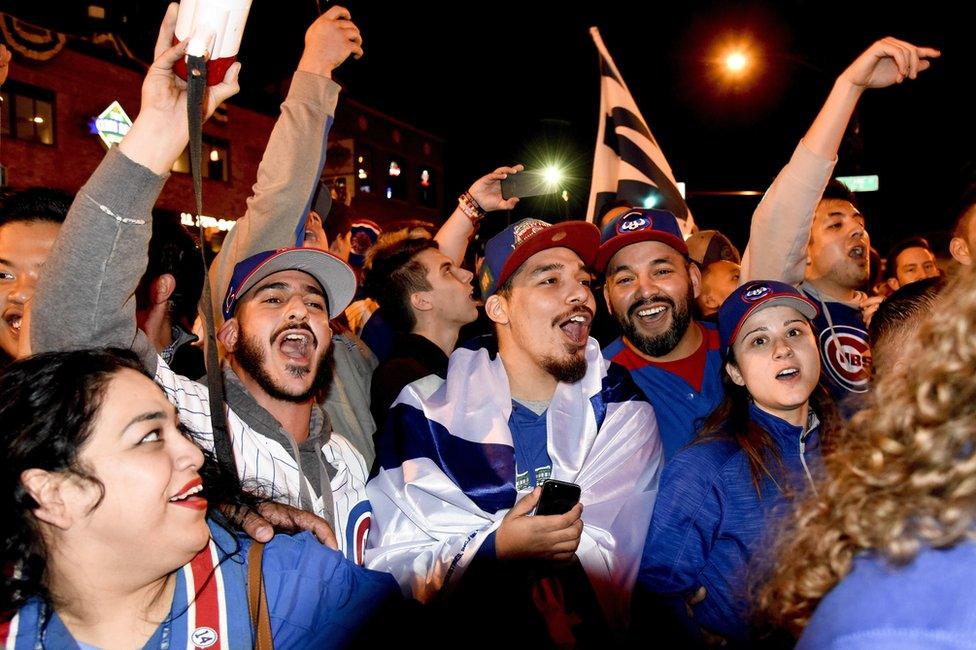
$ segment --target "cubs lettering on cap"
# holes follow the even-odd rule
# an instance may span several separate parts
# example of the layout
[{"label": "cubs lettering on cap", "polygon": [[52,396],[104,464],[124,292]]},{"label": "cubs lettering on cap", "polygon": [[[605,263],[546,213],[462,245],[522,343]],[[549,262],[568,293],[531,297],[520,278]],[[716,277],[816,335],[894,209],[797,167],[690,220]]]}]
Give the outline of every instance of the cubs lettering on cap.
[{"label": "cubs lettering on cap", "polygon": [[666,244],[687,257],[688,251],[679,225],[673,214],[665,210],[649,209],[632,209],[613,218],[604,226],[601,236],[601,244],[596,263],[596,269],[601,272],[605,271],[609,262],[618,251],[627,246],[645,241],[656,241]]},{"label": "cubs lettering on cap", "polygon": [[749,285],[749,287],[743,294],[742,299],[747,302],[755,302],[761,299],[772,291],[769,286],[764,284]]},{"label": "cubs lettering on cap", "polygon": [[617,223],[615,230],[619,234],[623,234],[647,229],[653,227],[653,219],[651,215],[636,211],[632,211],[622,216]]},{"label": "cubs lettering on cap", "polygon": [[809,320],[815,319],[819,311],[816,305],[793,286],[781,282],[760,280],[747,283],[739,287],[723,302],[718,313],[719,334],[721,340],[723,356],[727,356],[729,350],[735,341],[742,326],[751,315],[765,308],[781,305],[792,307]]}]

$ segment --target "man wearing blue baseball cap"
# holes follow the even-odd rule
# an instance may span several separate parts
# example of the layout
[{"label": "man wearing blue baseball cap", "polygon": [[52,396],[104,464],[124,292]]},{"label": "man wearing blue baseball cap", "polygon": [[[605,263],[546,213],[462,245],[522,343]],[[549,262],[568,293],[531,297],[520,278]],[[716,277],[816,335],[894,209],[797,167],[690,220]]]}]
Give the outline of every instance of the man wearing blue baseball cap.
[{"label": "man wearing blue baseball cap", "polygon": [[[214,294],[214,304],[228,320],[219,330],[219,339],[228,352],[224,366],[226,420],[237,468],[245,486],[256,484],[277,500],[326,519],[317,532],[322,540],[338,546],[348,558],[361,563],[370,516],[365,484],[369,469],[363,458],[347,439],[333,432],[328,416],[315,402],[314,393],[328,374],[324,360],[330,346],[329,313],[344,309],[354,293],[353,273],[345,264],[324,251],[293,249],[241,252],[254,243],[258,225],[287,220],[292,231],[303,209],[302,178],[273,182],[278,175],[309,164],[299,160],[284,170],[273,164],[264,165],[245,221],[233,242],[225,245],[229,289]],[[213,444],[208,387],[173,372],[144,334],[136,329],[134,289],[143,273],[152,221],[151,209],[174,162],[188,144],[184,88],[171,71],[179,56],[169,49],[170,36],[161,35],[157,48],[162,52],[143,86],[143,109],[123,143],[111,150],[80,193],[60,233],[37,290],[31,340],[36,351],[83,347],[115,346],[133,349],[177,408],[181,422],[206,447]],[[306,53],[328,71],[358,47],[337,23],[344,11],[337,8],[315,21]],[[213,100],[222,100],[237,91],[233,74],[211,90]],[[279,126],[294,124],[294,110],[305,111],[306,102],[287,102]],[[272,141],[278,154],[287,148],[277,129]],[[322,521],[317,518],[291,511],[293,521]],[[323,138],[331,118],[319,115]],[[300,174],[310,182],[318,176],[313,168]],[[265,521],[264,539],[269,539],[272,531]]]},{"label": "man wearing blue baseball cap", "polygon": [[[599,233],[594,225],[577,220],[553,225],[532,218],[514,223],[488,242],[478,282],[497,335],[498,351],[458,349],[450,357],[446,380],[432,375],[404,387],[376,438],[377,464],[367,489],[374,513],[374,529],[367,552],[367,566],[394,574],[406,594],[423,601],[453,593],[461,612],[503,621],[520,620],[519,644],[547,646],[558,640],[575,645],[605,619],[613,629],[625,625],[632,581],[653,504],[662,455],[653,412],[625,370],[606,361],[589,333],[595,302],[590,289],[590,267],[598,253]],[[529,516],[540,499],[540,487],[548,478],[575,484],[581,489],[580,502],[561,514]],[[539,595],[554,588],[565,596],[564,602],[543,602]],[[507,625],[478,634],[513,635]],[[581,625],[567,625],[559,637],[559,622],[576,617]]]},{"label": "man wearing blue baseball cap", "polygon": [[714,324],[696,321],[692,308],[701,288],[701,272],[689,259],[687,248],[676,219],[669,211],[650,209],[631,209],[612,218],[603,229],[596,270],[605,274],[604,298],[624,334],[602,350],[606,358],[627,368],[655,410],[666,457],[670,458],[680,448],[692,440],[706,418],[723,399],[719,337]]}]

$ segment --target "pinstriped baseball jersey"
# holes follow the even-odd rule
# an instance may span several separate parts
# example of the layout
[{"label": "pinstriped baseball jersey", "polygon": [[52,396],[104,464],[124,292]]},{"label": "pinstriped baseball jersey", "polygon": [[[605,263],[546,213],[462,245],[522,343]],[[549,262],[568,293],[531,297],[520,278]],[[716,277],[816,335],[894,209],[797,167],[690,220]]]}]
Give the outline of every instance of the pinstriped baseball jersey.
[{"label": "pinstriped baseball jersey", "polygon": [[[349,559],[361,565],[371,518],[371,509],[364,489],[369,470],[362,455],[341,435],[333,433],[322,448],[323,460],[337,470],[330,482],[335,509],[333,526],[341,551]],[[256,482],[280,502],[301,508],[298,465],[290,450],[253,428],[228,406],[226,416],[239,474],[245,485]],[[175,373],[158,357],[155,379],[177,409],[182,423],[193,433],[204,448],[212,451],[213,446],[208,387]],[[324,503],[318,489],[305,478],[308,493],[315,496],[313,512],[321,517],[324,513]]]}]

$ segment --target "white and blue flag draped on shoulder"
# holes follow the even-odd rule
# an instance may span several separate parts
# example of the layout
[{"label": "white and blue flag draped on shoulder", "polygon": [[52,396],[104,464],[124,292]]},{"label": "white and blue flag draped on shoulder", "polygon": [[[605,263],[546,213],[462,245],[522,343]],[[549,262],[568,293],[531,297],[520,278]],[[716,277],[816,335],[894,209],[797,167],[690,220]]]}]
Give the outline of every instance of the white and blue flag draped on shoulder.
[{"label": "white and blue flag draped on shoulder", "polygon": [[658,199],[653,207],[670,211],[676,216],[686,237],[693,232],[694,222],[688,206],[678,190],[672,170],[605,46],[596,27],[591,27],[590,32],[600,56],[601,90],[601,111],[594,157],[593,170],[587,216],[588,221],[596,221],[603,207],[615,200],[627,201],[632,207],[645,207],[645,200],[652,194]]},{"label": "white and blue flag draped on shoulder", "polygon": [[[515,487],[516,468],[512,434],[507,423],[513,409],[508,379],[500,356],[491,357],[487,350],[460,349],[451,354],[446,381],[432,375],[406,386],[399,396],[377,440],[377,460],[366,490],[375,513],[366,551],[367,567],[392,573],[406,595],[425,602],[455,585],[487,537],[498,528],[506,512],[529,490],[519,493]],[[584,379],[575,384],[559,383],[547,413],[548,452],[552,460],[552,478],[581,485],[584,528],[577,554],[612,625],[624,624],[654,501],[663,457],[654,411],[631,381],[628,371],[604,360],[596,341],[590,338],[586,351],[588,369]]]}]

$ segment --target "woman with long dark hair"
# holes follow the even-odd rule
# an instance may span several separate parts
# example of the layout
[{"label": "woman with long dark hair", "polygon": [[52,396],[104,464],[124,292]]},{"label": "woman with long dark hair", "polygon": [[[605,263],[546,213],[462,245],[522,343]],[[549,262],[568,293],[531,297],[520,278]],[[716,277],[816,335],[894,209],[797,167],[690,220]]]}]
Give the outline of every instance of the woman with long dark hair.
[{"label": "woman with long dark hair", "polygon": [[[215,504],[253,505],[181,428],[172,405],[130,352],[115,349],[42,354],[12,364],[0,377],[0,518],[4,523],[0,544],[0,611],[9,613],[0,629],[0,646],[11,648],[121,648],[252,647],[255,637],[247,604],[250,538],[234,532],[216,509]],[[263,576],[273,639],[278,647],[342,647],[397,589],[392,577],[355,566],[306,532],[294,537],[276,536],[263,550]]]},{"label": "woman with long dark hair", "polygon": [[833,420],[833,410],[825,391],[819,388],[820,360],[810,322],[817,314],[817,306],[790,285],[771,281],[756,281],[739,287],[721,306],[718,317],[725,364],[727,398],[709,418],[697,440],[677,453],[665,467],[642,558],[636,602],[668,612],[665,630],[687,645],[718,640],[743,641],[749,637],[747,597],[747,566],[771,525],[792,496],[812,485],[818,466],[826,425]]}]

